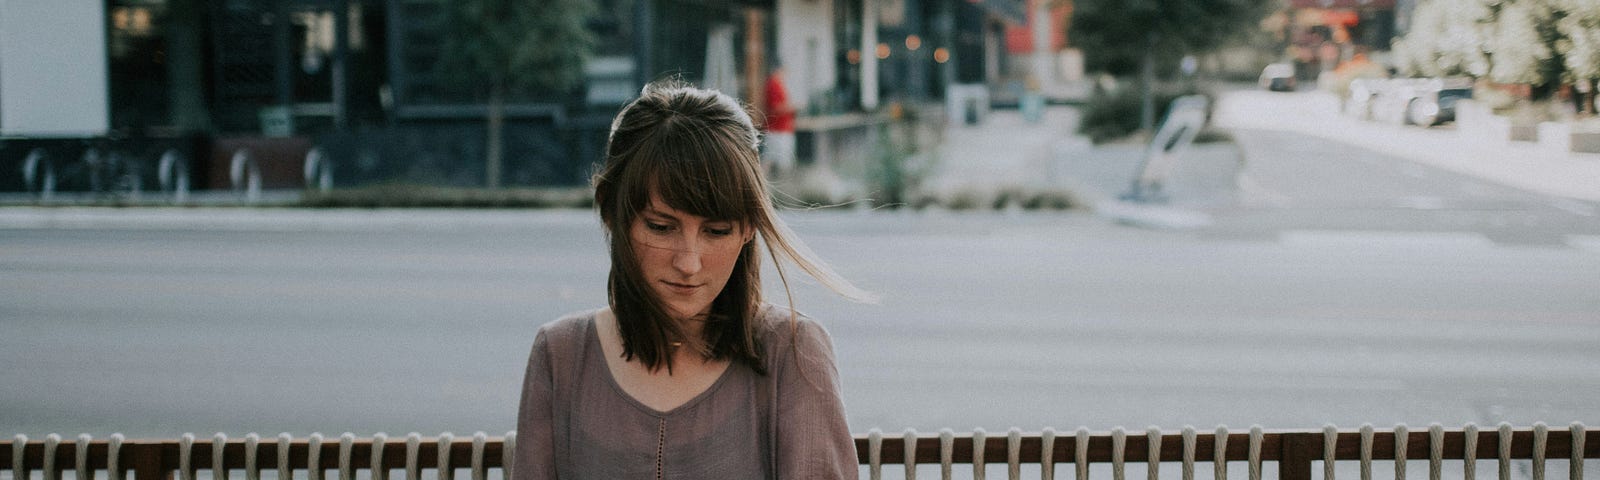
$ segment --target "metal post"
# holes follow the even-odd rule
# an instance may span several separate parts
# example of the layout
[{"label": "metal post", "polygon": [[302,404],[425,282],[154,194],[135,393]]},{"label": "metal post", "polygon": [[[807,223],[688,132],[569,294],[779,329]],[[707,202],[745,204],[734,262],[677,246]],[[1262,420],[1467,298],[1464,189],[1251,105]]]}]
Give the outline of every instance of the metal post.
[{"label": "metal post", "polygon": [[331,92],[333,107],[333,123],[336,131],[346,131],[348,124],[348,79],[347,70],[349,51],[349,40],[351,20],[349,16],[350,10],[349,0],[334,0],[333,5],[334,30],[335,38],[330,72],[331,78]]},{"label": "metal post", "polygon": [[277,104],[287,108],[292,104],[292,72],[291,67],[294,63],[290,46],[291,33],[288,0],[276,0],[272,2],[273,8],[273,33],[275,94]]}]

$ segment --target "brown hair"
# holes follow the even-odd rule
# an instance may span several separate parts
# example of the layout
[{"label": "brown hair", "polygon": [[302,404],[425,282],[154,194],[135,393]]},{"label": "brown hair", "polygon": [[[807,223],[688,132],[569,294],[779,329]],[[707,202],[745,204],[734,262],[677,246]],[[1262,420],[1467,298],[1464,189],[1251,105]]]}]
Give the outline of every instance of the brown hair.
[{"label": "brown hair", "polygon": [[[601,170],[594,177],[595,203],[609,240],[611,266],[608,282],[609,303],[617,319],[626,359],[638,358],[648,369],[671,368],[670,342],[681,340],[684,334],[642,277],[640,263],[628,232],[638,213],[649,205],[652,192],[673,209],[715,221],[732,221],[758,234],[774,262],[791,304],[791,319],[796,315],[780,256],[798,266],[827,287],[848,298],[871,301],[872,295],[853,286],[816,258],[775,215],[758,153],[759,136],[749,113],[734,99],[717,91],[700,89],[673,80],[648,84],[638,97],[623,108],[612,123]],[[758,344],[755,317],[761,305],[760,254],[756,241],[743,244],[728,283],[713,301],[702,336],[711,358],[739,361],[764,374],[762,345]]]}]

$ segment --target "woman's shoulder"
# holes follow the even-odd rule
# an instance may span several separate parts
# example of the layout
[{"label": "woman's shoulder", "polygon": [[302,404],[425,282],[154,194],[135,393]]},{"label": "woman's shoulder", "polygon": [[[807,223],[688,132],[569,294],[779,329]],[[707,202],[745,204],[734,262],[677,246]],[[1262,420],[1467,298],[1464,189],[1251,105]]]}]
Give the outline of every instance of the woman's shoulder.
[{"label": "woman's shoulder", "polygon": [[604,309],[599,308],[590,310],[569,313],[540,326],[536,337],[535,346],[539,347],[542,342],[546,347],[553,346],[566,346],[573,345],[584,339],[595,319]]},{"label": "woman's shoulder", "polygon": [[770,304],[764,304],[756,316],[759,323],[760,339],[774,352],[790,351],[791,347],[803,350],[814,349],[819,347],[831,349],[831,338],[821,323],[802,312],[793,310],[789,307]]}]

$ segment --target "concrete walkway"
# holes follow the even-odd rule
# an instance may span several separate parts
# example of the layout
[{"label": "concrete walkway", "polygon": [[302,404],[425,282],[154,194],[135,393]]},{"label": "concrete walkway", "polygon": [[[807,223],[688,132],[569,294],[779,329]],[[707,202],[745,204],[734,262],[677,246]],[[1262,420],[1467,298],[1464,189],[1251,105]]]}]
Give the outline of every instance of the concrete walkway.
[{"label": "concrete walkway", "polygon": [[[1600,154],[1560,152],[1549,150],[1531,142],[1494,142],[1459,131],[1452,125],[1430,128],[1390,125],[1357,119],[1339,114],[1337,97],[1323,91],[1286,94],[1257,91],[1235,91],[1223,95],[1213,118],[1219,127],[1226,128],[1243,128],[1288,131],[1315,136],[1397,156],[1423,164],[1481,178],[1513,187],[1560,197],[1600,202]],[[1250,96],[1276,95],[1272,102],[1244,101]],[[1269,106],[1270,110],[1256,111],[1242,105]]]},{"label": "concrete walkway", "polygon": [[923,186],[947,196],[953,192],[975,194],[985,199],[1008,189],[1029,192],[1068,192],[1080,205],[1117,222],[1157,228],[1190,228],[1210,224],[1209,216],[1201,211],[1205,208],[1233,204],[1234,181],[1242,156],[1233,144],[1194,144],[1175,164],[1164,190],[1171,200],[1159,203],[1130,203],[1117,198],[1127,192],[1145,156],[1146,145],[1140,142],[1093,145],[1089,139],[1076,133],[1080,113],[1075,106],[1051,106],[1037,122],[1030,122],[1015,110],[995,110],[978,125],[953,124],[948,127],[937,171]]}]

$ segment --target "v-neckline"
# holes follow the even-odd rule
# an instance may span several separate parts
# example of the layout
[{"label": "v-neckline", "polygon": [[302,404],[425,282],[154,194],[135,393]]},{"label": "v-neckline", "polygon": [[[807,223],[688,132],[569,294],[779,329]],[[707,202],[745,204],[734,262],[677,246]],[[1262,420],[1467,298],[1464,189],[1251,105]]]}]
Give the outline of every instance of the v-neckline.
[{"label": "v-neckline", "polygon": [[703,390],[684,402],[667,410],[659,410],[646,404],[627,392],[617,379],[617,373],[613,371],[601,340],[598,325],[600,315],[611,314],[603,308],[591,318],[589,324],[589,342],[594,352],[590,358],[598,360],[600,367],[604,370],[607,381],[619,396],[645,413],[657,417],[669,417],[693,407],[708,397],[715,391],[730,377],[735,366],[732,361],[726,366],[715,381]]}]

